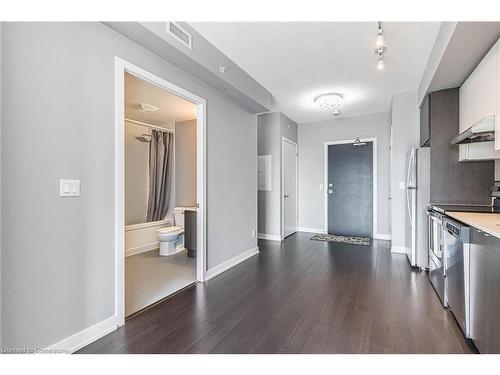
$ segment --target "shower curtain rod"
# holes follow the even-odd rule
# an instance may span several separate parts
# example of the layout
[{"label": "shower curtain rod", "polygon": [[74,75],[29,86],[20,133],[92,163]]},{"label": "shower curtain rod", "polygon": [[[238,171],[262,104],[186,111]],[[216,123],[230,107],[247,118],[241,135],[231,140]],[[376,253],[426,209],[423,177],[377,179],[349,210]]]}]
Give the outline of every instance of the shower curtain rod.
[{"label": "shower curtain rod", "polygon": [[161,127],[138,121],[127,118],[125,118],[125,122],[126,121],[140,125],[145,126],[156,129],[157,130],[173,133],[175,133],[175,131],[174,130]]}]

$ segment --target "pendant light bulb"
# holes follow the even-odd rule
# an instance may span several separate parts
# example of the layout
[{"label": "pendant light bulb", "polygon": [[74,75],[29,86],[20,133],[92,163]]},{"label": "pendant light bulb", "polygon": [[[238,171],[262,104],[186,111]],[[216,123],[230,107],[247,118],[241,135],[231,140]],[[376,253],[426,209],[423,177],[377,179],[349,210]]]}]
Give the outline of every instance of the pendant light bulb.
[{"label": "pendant light bulb", "polygon": [[378,21],[378,30],[376,36],[376,47],[374,51],[378,58],[377,63],[377,69],[379,70],[383,70],[385,66],[384,61],[384,55],[387,49],[385,42],[383,33],[382,22]]},{"label": "pendant light bulb", "polygon": [[384,37],[382,33],[380,31],[377,35],[376,42],[376,47],[380,49],[381,48],[384,46]]},{"label": "pendant light bulb", "polygon": [[383,70],[385,66],[384,64],[384,60],[383,60],[382,56],[380,56],[377,63],[377,69],[382,70]]}]

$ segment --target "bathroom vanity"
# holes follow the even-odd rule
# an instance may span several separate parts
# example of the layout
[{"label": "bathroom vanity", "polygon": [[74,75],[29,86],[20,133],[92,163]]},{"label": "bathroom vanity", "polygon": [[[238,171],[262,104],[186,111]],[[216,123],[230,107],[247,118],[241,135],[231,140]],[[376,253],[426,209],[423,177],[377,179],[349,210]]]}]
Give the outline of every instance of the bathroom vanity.
[{"label": "bathroom vanity", "polygon": [[190,257],[196,257],[197,245],[197,211],[193,210],[186,210],[184,217],[185,233],[184,246],[187,250],[187,255]]}]

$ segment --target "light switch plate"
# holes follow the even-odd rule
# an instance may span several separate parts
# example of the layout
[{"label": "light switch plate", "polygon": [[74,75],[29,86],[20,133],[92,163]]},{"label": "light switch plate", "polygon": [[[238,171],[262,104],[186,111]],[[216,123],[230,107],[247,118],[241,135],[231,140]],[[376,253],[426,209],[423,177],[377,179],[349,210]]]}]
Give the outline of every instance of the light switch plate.
[{"label": "light switch plate", "polygon": [[80,180],[79,180],[60,179],[60,197],[75,197],[80,196]]}]

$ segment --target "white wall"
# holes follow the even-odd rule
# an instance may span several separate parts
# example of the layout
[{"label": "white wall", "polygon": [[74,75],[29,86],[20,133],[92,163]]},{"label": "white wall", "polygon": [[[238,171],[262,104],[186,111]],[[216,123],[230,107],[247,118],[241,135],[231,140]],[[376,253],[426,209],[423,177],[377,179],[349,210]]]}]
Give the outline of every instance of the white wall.
[{"label": "white wall", "polygon": [[[256,238],[251,236],[257,221],[257,206],[256,115],[248,112],[223,94],[100,23],[9,23],[2,26],[2,138],[1,142],[2,216],[2,344],[6,347],[46,347],[111,317],[114,313],[114,232],[115,196],[114,192],[115,160],[114,156],[115,134],[114,128],[115,56],[120,57],[184,88],[207,100],[207,233],[208,269],[257,246]],[[60,177],[82,179],[82,192],[79,198],[58,198],[58,186]]]},{"label": "white wall", "polygon": [[134,138],[146,134],[150,134],[150,128],[129,122],[125,120],[125,224],[130,225],[146,222],[149,191],[149,143],[141,142]]},{"label": "white wall", "polygon": [[[406,153],[413,147],[417,147],[419,143],[419,112],[417,96],[417,91],[401,93],[393,95],[392,102],[392,110],[391,119],[393,136],[392,145],[392,156],[391,165],[392,169],[391,178],[391,206],[392,250],[396,252],[404,252],[405,243],[406,223]],[[403,183],[403,188],[400,188],[400,183]]]},{"label": "white wall", "polygon": [[390,232],[389,199],[389,145],[390,113],[378,113],[361,116],[351,117],[311,123],[299,124],[298,129],[299,151],[299,227],[321,231],[325,228],[324,217],[324,193],[320,188],[320,184],[324,184],[324,143],[330,141],[346,140],[358,138],[377,138],[377,156],[378,160],[377,177],[377,189],[378,193],[377,206],[377,215],[378,229],[376,234],[389,236]]},{"label": "white wall", "polygon": [[175,123],[175,202],[176,206],[182,206],[187,207],[196,206],[197,200],[197,195],[196,186],[197,178],[196,174],[197,168],[197,124],[196,120]]},{"label": "white wall", "polygon": [[286,116],[279,112],[269,113],[258,115],[258,155],[272,155],[272,191],[258,191],[258,233],[267,237],[271,236],[276,239],[280,237],[282,232],[281,213],[281,158],[282,136],[296,142],[298,141],[297,124]]}]

